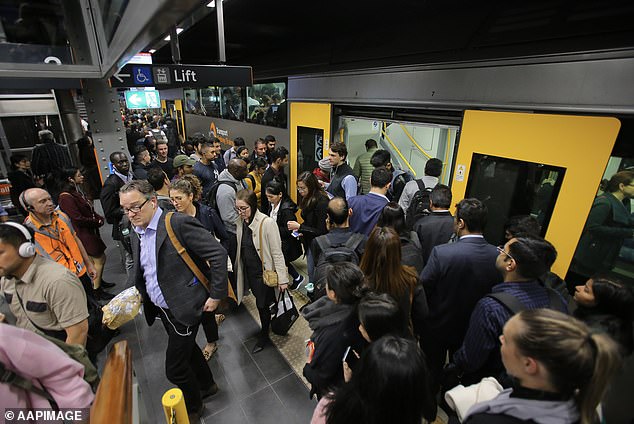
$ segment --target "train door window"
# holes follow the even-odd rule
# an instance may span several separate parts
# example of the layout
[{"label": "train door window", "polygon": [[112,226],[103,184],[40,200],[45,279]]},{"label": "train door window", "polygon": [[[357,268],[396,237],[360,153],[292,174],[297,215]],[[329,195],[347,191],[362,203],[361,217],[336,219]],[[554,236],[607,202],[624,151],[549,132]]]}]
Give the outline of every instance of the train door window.
[{"label": "train door window", "polygon": [[286,101],[286,82],[270,82],[268,83],[256,84],[246,89],[247,97],[246,95],[247,110],[246,121],[259,124],[286,128],[287,124],[287,109],[283,105]]},{"label": "train door window", "polygon": [[460,127],[427,123],[417,123],[393,121],[387,121],[341,116],[339,124],[340,131],[343,131],[343,140],[346,144],[348,149],[348,163],[353,166],[359,156],[366,152],[365,143],[367,139],[374,139],[377,143],[379,149],[384,149],[390,152],[392,165],[396,168],[407,172],[414,178],[423,178],[426,161],[432,158],[437,158],[443,161],[443,170],[439,178],[440,182],[449,185],[450,175],[456,142],[456,136]]},{"label": "train door window", "polygon": [[297,157],[298,163],[297,167],[298,175],[305,171],[311,172],[318,167],[318,163],[323,157],[323,141],[324,133],[323,129],[304,127],[299,126],[297,134],[298,146]]},{"label": "train door window", "polygon": [[634,287],[634,217],[631,206],[631,200],[634,196],[634,158],[612,156],[609,160],[595,199],[588,215],[587,220],[565,280],[568,285],[569,290],[573,290],[575,286],[584,284],[591,277],[598,275],[612,279],[617,279]]},{"label": "train door window", "polygon": [[487,224],[484,233],[485,238],[491,243],[496,245],[503,244],[505,240],[504,225],[510,217],[521,215],[529,215],[535,218],[541,226],[541,236],[545,235],[565,173],[565,168],[538,163],[529,162],[475,153],[473,154],[467,185],[465,197],[480,199],[488,208]]}]

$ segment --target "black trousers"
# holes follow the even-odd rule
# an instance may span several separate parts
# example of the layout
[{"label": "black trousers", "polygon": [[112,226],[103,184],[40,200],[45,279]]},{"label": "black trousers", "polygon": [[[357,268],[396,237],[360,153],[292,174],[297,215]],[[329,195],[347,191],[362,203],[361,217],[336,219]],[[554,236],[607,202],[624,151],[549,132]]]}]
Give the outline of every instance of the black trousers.
[{"label": "black trousers", "polygon": [[217,322],[215,318],[215,312],[203,312],[202,317],[201,323],[203,330],[205,334],[207,343],[211,343],[216,342],[219,338],[218,330],[218,326]]},{"label": "black trousers", "polygon": [[195,340],[199,325],[187,326],[178,322],[168,309],[162,309],[161,320],[168,335],[168,344],[166,353],[165,368],[168,380],[182,390],[188,412],[198,411],[202,407],[201,392],[210,388],[214,383],[213,376],[203,355]]}]

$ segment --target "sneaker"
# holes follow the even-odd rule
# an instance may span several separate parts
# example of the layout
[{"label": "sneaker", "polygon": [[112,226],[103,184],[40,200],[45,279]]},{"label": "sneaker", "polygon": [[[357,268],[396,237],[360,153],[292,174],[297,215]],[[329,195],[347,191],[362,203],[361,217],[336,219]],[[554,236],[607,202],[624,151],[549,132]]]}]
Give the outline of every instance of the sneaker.
[{"label": "sneaker", "polygon": [[312,283],[307,283],[305,286],[306,290],[308,293],[312,293],[314,290],[314,284]]},{"label": "sneaker", "polygon": [[303,275],[299,275],[299,278],[297,279],[293,279],[292,283],[290,287],[291,290],[296,290],[305,282],[305,278]]}]

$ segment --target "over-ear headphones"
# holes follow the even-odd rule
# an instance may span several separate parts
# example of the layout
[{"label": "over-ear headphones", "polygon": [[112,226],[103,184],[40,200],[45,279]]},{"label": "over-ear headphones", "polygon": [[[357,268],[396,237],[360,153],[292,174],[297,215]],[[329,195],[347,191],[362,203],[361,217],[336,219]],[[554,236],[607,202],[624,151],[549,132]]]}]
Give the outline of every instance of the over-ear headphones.
[{"label": "over-ear headphones", "polygon": [[22,192],[19,197],[19,201],[23,209],[31,211],[34,208],[26,202],[25,197],[25,191]]},{"label": "over-ear headphones", "polygon": [[20,224],[13,222],[8,221],[0,224],[1,225],[7,225],[15,228],[19,230],[25,237],[26,241],[19,246],[18,251],[19,256],[23,258],[29,258],[35,256],[36,252],[36,248],[32,238],[31,234],[28,229],[24,226]]}]

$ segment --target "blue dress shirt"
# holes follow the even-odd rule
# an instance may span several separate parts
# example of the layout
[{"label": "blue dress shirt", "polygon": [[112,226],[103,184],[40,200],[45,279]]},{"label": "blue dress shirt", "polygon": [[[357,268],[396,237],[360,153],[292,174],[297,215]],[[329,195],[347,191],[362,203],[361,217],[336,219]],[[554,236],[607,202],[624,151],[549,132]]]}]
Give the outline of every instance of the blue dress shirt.
[{"label": "blue dress shirt", "polygon": [[168,307],[158,283],[157,273],[156,240],[158,222],[162,214],[162,210],[159,206],[155,212],[149,224],[146,229],[139,227],[135,227],[135,231],[138,235],[140,240],[140,265],[143,271],[144,278],[147,292],[152,302],[159,307],[167,309]]}]

